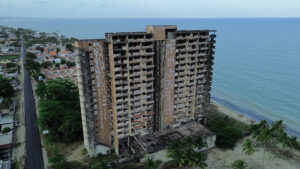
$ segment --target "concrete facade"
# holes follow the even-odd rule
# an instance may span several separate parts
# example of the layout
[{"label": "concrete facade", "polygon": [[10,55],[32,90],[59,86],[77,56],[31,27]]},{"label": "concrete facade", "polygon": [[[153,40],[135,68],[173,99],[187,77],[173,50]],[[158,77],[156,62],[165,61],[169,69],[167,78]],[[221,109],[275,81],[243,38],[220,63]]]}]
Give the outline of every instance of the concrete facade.
[{"label": "concrete facade", "polygon": [[119,155],[119,141],[130,137],[131,136],[144,135],[175,127],[187,122],[195,120],[203,120],[207,112],[210,99],[210,93],[215,37],[215,31],[205,30],[177,31],[177,27],[173,25],[166,26],[147,26],[146,32],[131,32],[105,33],[105,39],[89,40],[80,40],[74,43],[76,54],[76,61],[78,77],[84,138],[85,146],[91,155],[96,153],[96,145],[106,146],[109,149],[114,149]]}]

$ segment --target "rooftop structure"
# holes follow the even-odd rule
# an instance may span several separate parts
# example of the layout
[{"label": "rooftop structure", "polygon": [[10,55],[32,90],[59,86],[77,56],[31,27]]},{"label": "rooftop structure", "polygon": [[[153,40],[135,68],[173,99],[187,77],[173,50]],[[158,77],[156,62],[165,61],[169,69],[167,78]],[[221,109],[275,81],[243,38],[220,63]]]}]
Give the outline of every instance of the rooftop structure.
[{"label": "rooftop structure", "polygon": [[135,136],[140,136],[163,131],[177,127],[184,123],[191,121],[199,121],[204,120],[207,113],[210,99],[210,93],[215,37],[215,31],[211,30],[191,30],[177,31],[177,26],[173,25],[161,26],[147,26],[146,32],[129,32],[105,33],[105,39],[81,40],[75,42],[76,62],[81,105],[84,138],[85,146],[90,154],[95,154],[97,150],[105,150],[114,149],[118,155],[119,152],[119,140]]}]

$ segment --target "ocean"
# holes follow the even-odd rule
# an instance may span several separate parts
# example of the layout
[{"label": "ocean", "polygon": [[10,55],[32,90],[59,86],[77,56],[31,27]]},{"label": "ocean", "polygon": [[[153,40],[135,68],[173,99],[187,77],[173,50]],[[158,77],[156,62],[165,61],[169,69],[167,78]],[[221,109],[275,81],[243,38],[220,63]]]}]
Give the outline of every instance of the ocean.
[{"label": "ocean", "polygon": [[212,88],[212,100],[236,112],[256,120],[267,119],[269,122],[281,119],[287,126],[287,131],[292,135],[296,135],[300,139],[300,18],[270,18],[222,19],[67,19],[33,18],[0,18],[0,25],[29,28],[39,31],[48,32],[57,32],[64,35],[81,39],[98,38],[104,38],[104,32],[137,31],[144,31],[146,25],[163,25],[168,24],[177,25],[179,29],[213,29],[217,30],[216,49],[214,64]]}]

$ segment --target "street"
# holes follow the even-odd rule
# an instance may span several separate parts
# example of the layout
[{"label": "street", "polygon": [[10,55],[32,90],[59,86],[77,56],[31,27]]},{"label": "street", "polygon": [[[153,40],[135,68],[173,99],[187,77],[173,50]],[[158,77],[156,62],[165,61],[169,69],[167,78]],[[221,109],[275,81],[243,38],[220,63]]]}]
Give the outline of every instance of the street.
[{"label": "street", "polygon": [[[35,101],[31,82],[31,78],[27,71],[26,71],[24,67],[24,92],[25,112],[25,116],[26,138],[26,169],[42,169],[44,168],[44,164],[42,154],[41,142],[38,128],[37,123],[37,118],[35,106]],[[23,38],[22,41],[22,56],[25,62],[26,47],[25,47],[23,43]]]}]

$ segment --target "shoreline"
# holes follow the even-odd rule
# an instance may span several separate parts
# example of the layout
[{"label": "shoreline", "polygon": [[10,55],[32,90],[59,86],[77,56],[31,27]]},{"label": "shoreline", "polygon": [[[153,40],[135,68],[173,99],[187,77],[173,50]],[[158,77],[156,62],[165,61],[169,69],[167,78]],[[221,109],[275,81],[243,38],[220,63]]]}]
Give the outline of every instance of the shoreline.
[{"label": "shoreline", "polygon": [[256,121],[243,115],[244,114],[240,114],[226,107],[215,101],[211,101],[211,104],[217,107],[218,110],[222,113],[230,117],[246,124],[249,125],[256,123]]},{"label": "shoreline", "polygon": [[[273,121],[267,118],[257,114],[254,112],[238,106],[233,104],[226,100],[212,96],[211,99],[211,104],[215,105],[221,112],[237,120],[245,123],[251,125],[249,124],[254,124],[262,120],[266,120],[268,122],[267,123],[271,124]],[[300,141],[300,132],[292,129],[287,126],[285,123],[286,127],[285,129],[289,136],[296,136]]]}]

